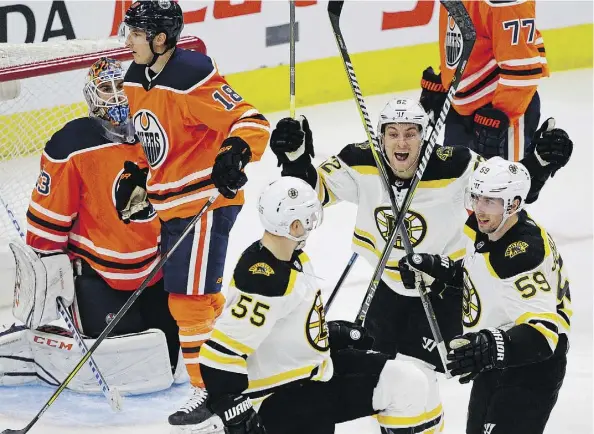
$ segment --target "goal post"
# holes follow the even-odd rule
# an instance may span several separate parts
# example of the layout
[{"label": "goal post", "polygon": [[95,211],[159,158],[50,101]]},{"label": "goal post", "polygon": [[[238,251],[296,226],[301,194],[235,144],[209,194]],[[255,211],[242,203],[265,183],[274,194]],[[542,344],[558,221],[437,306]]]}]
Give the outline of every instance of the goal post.
[{"label": "goal post", "polygon": [[[132,53],[117,39],[99,40],[75,40],[22,44],[0,44],[0,198],[10,207],[19,226],[26,232],[26,213],[31,193],[38,178],[40,156],[45,145],[52,135],[70,120],[88,115],[88,110],[83,93],[87,69],[100,57],[110,57],[120,60],[126,68],[132,60]],[[9,255],[8,241],[19,237],[12,220],[0,202],[0,279],[8,277],[2,268],[14,269],[13,261],[4,255]],[[179,47],[206,53],[206,46],[200,38],[185,35],[178,42]],[[0,305],[6,305],[6,285],[1,285],[0,290]],[[8,296],[12,299],[12,287]]]}]

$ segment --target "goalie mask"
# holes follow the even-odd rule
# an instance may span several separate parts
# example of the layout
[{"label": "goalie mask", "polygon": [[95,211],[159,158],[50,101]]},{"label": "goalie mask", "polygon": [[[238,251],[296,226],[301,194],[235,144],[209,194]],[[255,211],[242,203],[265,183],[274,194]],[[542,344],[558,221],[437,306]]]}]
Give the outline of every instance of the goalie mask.
[{"label": "goalie mask", "polygon": [[[283,177],[267,186],[261,194],[258,203],[260,220],[265,230],[272,234],[290,239],[298,242],[296,249],[302,249],[311,231],[321,224],[323,216],[323,209],[316,193],[309,184],[299,178],[289,177]],[[291,225],[296,220],[300,221],[304,229],[303,235],[296,237],[290,234]]]},{"label": "goalie mask", "polygon": [[93,64],[88,71],[86,83],[83,92],[89,108],[89,114],[98,120],[107,133],[107,138],[116,142],[134,143],[134,129],[131,121],[128,100],[123,89],[124,71],[120,62],[113,59],[102,57]]}]

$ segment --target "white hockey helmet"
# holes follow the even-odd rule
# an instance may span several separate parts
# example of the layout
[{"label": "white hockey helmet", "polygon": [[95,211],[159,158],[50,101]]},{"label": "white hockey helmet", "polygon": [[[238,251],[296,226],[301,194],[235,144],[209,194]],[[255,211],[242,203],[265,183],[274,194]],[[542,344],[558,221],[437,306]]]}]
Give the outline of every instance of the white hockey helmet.
[{"label": "white hockey helmet", "polygon": [[425,111],[419,102],[413,99],[407,98],[394,98],[385,105],[380,114],[377,129],[377,133],[380,138],[383,136],[385,125],[395,123],[407,123],[419,125],[420,127],[421,136],[424,135],[429,123],[429,118]]},{"label": "white hockey helmet", "polygon": [[[267,186],[260,195],[258,202],[258,209],[261,223],[267,232],[303,243],[311,231],[321,224],[323,216],[323,209],[315,191],[307,182],[295,177],[282,177]],[[295,237],[290,234],[290,226],[296,219],[300,221],[305,230],[304,235],[300,237]]]},{"label": "white hockey helmet", "polygon": [[[466,192],[466,207],[469,209],[474,209],[475,204],[479,197],[483,197],[493,199],[502,199],[503,203],[502,205],[503,219],[500,225],[497,229],[497,231],[510,216],[524,208],[526,198],[529,192],[531,184],[530,174],[523,164],[506,160],[500,157],[493,157],[488,160],[480,163],[471,175],[469,179],[469,185]],[[513,203],[518,197],[520,201],[519,205],[516,210],[512,210]]]}]

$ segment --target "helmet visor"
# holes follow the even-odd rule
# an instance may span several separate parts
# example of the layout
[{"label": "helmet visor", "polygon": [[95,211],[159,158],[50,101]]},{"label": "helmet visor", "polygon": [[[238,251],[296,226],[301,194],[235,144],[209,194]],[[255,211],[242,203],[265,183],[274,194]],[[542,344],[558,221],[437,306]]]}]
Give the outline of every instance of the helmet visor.
[{"label": "helmet visor", "polygon": [[472,210],[473,212],[494,215],[500,215],[504,213],[504,200],[500,198],[490,197],[478,194],[473,192],[469,189],[466,189],[465,196],[465,206],[468,210]]}]

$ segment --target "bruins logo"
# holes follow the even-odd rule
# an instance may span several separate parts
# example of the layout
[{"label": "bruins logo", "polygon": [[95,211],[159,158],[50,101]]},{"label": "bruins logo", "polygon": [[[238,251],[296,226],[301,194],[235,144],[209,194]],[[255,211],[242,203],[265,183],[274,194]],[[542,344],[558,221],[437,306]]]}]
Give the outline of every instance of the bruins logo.
[{"label": "bruins logo", "polygon": [[[411,243],[413,248],[419,245],[423,240],[427,231],[427,225],[425,220],[422,215],[409,209],[403,221]],[[388,239],[395,227],[396,222],[391,209],[389,206],[383,206],[376,208],[375,213],[376,227],[386,242]],[[398,233],[395,243],[395,248],[400,249],[405,249],[402,245],[401,235]]]},{"label": "bruins logo", "polygon": [[517,241],[512,243],[506,248],[505,254],[505,258],[506,257],[512,258],[519,254],[526,252],[529,244],[523,241]]},{"label": "bruins logo", "polygon": [[310,345],[315,349],[322,352],[325,352],[329,350],[329,336],[328,327],[325,318],[325,313],[320,290],[318,290],[312,307],[308,315],[305,327],[306,327],[305,334]]},{"label": "bruins logo", "polygon": [[252,274],[256,275],[257,274],[268,276],[269,276],[275,273],[271,266],[263,262],[258,262],[250,267],[249,270]]},{"label": "bruins logo", "polygon": [[453,148],[450,146],[438,146],[436,150],[436,155],[440,160],[445,161],[453,156]]},{"label": "bruins logo", "polygon": [[463,270],[463,280],[464,284],[462,306],[462,320],[465,327],[470,328],[476,326],[480,318],[481,312],[481,302],[478,293],[465,268]]}]

